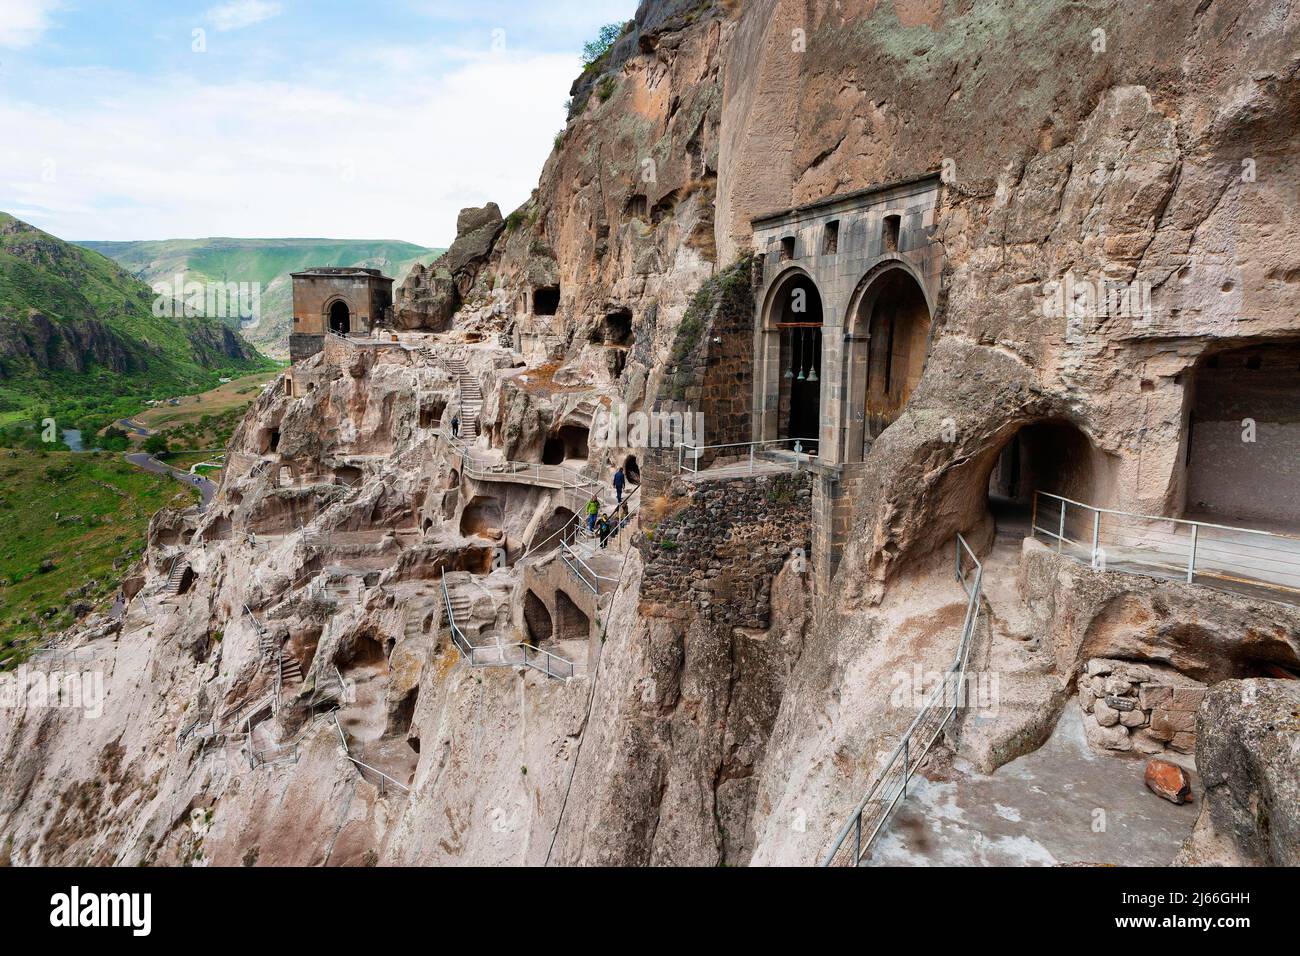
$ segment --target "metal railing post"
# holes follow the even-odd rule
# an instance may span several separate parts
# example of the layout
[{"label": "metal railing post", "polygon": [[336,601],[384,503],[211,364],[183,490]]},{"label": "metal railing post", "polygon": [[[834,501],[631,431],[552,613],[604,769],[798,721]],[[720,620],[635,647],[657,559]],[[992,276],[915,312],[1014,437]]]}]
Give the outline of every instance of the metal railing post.
[{"label": "metal railing post", "polygon": [[749,472],[752,476],[754,472],[755,460],[755,446],[751,443],[749,453]]},{"label": "metal railing post", "polygon": [[910,775],[910,735],[904,739],[903,762],[903,782],[902,794],[905,799],[907,795],[908,782]]},{"label": "metal railing post", "polygon": [[1035,490],[1033,497],[1031,515],[1031,537],[1035,537],[1037,528],[1036,524],[1039,496],[1039,492]]},{"label": "metal railing post", "polygon": [[1099,535],[1101,515],[1100,510],[1094,510],[1094,522],[1092,542],[1091,563],[1094,568],[1097,566],[1098,550],[1099,546]]},{"label": "metal railing post", "polygon": [[1063,500],[1060,504],[1060,514],[1057,544],[1057,554],[1061,552],[1063,546],[1065,525],[1066,509],[1066,505]]},{"label": "metal railing post", "polygon": [[1198,537],[1198,525],[1193,524],[1192,528],[1187,569],[1186,574],[1186,582],[1190,584],[1194,582],[1194,574]]}]

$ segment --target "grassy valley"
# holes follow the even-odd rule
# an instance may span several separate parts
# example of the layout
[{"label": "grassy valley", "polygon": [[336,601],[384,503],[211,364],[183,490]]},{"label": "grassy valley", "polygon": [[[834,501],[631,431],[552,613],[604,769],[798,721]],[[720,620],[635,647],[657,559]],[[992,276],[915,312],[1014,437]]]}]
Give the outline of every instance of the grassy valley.
[{"label": "grassy valley", "polygon": [[141,471],[114,454],[83,454],[12,449],[0,451],[0,660],[11,656],[15,649],[65,628],[93,607],[108,607],[125,573],[143,550],[150,516],[164,506],[185,507],[197,501],[197,492],[169,478]]},{"label": "grassy valley", "polygon": [[[275,367],[231,329],[210,318],[155,316],[153,290],[106,257],[60,240],[0,212],[0,426],[23,426],[29,439],[42,420],[53,417],[59,429],[80,428],[85,432],[95,431],[114,418],[138,412],[146,400],[199,392],[217,386],[219,378]],[[6,443],[15,443],[10,429]]]}]

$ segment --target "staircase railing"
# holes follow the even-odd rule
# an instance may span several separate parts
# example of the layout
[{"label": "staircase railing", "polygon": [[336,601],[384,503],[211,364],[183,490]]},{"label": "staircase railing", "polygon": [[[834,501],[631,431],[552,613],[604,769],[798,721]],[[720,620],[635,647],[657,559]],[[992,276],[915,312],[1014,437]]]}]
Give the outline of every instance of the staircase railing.
[{"label": "staircase railing", "polygon": [[454,643],[464,659],[473,667],[508,666],[525,666],[557,679],[569,679],[577,673],[574,663],[560,656],[523,642],[500,644],[477,645],[471,642],[457,623],[444,573],[441,584],[448,625]]},{"label": "staircase railing", "polygon": [[341,753],[358,768],[371,771],[380,778],[379,788],[381,796],[385,794],[387,784],[391,784],[405,794],[410,794],[410,788],[384,772],[365,763],[351,754],[345,734],[338,720],[337,711],[333,712],[333,718],[340,742]]},{"label": "staircase railing", "polygon": [[[883,766],[877,773],[866,794],[839,832],[830,850],[822,861],[821,866],[858,866],[897,805],[906,796],[908,782],[940,735],[959,710],[964,675],[978,618],[982,587],[982,566],[962,536],[956,537],[956,577],[967,595],[966,613],[955,658],[945,678],[927,697],[921,709]],[[967,561],[972,577],[967,581]]]}]

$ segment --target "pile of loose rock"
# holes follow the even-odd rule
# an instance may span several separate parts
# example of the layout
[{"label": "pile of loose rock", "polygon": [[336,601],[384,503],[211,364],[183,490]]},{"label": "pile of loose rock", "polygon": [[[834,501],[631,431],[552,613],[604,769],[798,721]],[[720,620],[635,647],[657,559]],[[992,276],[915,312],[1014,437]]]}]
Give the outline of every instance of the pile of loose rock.
[{"label": "pile of loose rock", "polygon": [[1169,668],[1123,661],[1096,658],[1089,661],[1078,684],[1086,734],[1090,744],[1106,750],[1159,754],[1169,749],[1183,753],[1194,752],[1196,737],[1196,713],[1206,692],[1206,686]]}]

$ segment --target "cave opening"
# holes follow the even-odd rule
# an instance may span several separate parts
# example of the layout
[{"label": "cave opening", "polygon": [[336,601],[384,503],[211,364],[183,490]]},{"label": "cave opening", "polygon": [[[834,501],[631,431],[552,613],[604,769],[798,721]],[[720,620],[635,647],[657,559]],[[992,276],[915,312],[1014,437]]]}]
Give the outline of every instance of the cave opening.
[{"label": "cave opening", "polygon": [[532,589],[526,590],[523,612],[523,618],[527,642],[535,647],[550,639],[553,632],[553,628],[551,616],[544,603]]},{"label": "cave opening", "polygon": [[533,311],[535,315],[552,316],[557,314],[560,298],[560,286],[544,286],[534,289],[533,295]]},{"label": "cave opening", "polygon": [[423,429],[429,429],[438,425],[443,417],[447,404],[446,398],[428,400],[421,404],[419,411],[419,427]]},{"label": "cave opening", "polygon": [[557,619],[554,633],[557,640],[587,640],[590,635],[590,620],[563,589],[557,589],[555,593],[555,604]]},{"label": "cave opening", "polygon": [[628,484],[639,485],[641,480],[641,475],[638,461],[635,455],[628,455],[625,459],[623,465],[624,474]]},{"label": "cave opening", "polygon": [[1300,405],[1300,341],[1261,344],[1219,352],[1205,358],[1194,367],[1184,403],[1187,422],[1183,467],[1185,471],[1182,514],[1218,523],[1264,525],[1267,530],[1293,531],[1300,523]]},{"label": "cave opening", "polygon": [[503,527],[503,507],[500,499],[494,496],[478,495],[468,502],[462,512],[460,523],[460,534],[464,537],[475,535],[489,537],[494,539],[499,536]]},{"label": "cave opening", "polygon": [[559,465],[571,460],[585,461],[589,454],[589,429],[576,425],[565,425],[546,440],[543,449],[542,464]]},{"label": "cave opening", "polygon": [[542,524],[534,534],[529,546],[530,550],[535,547],[544,547],[546,552],[553,550],[559,546],[562,537],[561,532],[573,521],[575,516],[574,512],[567,508],[559,507],[554,510]]},{"label": "cave opening", "polygon": [[[1060,503],[1049,494],[1101,507],[1106,506],[1110,493],[1110,466],[1106,457],[1081,430],[1071,423],[1059,420],[1049,420],[1023,425],[991,455],[987,480],[987,504],[998,532],[1028,535],[1034,511],[1036,492],[1047,493],[1038,497],[1037,525],[1059,532]],[[1091,540],[1091,527],[1073,527],[1072,523],[1092,521],[1084,509],[1070,508],[1066,510],[1068,536],[1075,540]]]}]

